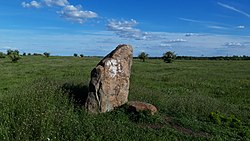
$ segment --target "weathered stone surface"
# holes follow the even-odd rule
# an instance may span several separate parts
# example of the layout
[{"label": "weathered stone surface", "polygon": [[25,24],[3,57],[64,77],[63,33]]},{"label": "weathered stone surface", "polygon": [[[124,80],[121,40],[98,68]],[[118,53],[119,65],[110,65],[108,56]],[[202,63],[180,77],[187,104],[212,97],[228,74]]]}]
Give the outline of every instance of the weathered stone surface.
[{"label": "weathered stone surface", "polygon": [[150,111],[151,113],[151,115],[153,115],[157,112],[157,108],[153,105],[148,103],[136,101],[131,101],[127,103],[129,104],[128,105],[130,109],[137,112],[146,111]]},{"label": "weathered stone surface", "polygon": [[133,50],[131,46],[127,45],[120,45],[100,61],[95,68],[91,71],[91,80],[89,86],[89,91],[87,99],[85,104],[85,108],[90,112],[95,113],[100,113],[107,112],[112,110],[116,107],[118,107],[128,102],[128,98],[129,88],[130,80],[129,82],[132,63],[133,55]]}]

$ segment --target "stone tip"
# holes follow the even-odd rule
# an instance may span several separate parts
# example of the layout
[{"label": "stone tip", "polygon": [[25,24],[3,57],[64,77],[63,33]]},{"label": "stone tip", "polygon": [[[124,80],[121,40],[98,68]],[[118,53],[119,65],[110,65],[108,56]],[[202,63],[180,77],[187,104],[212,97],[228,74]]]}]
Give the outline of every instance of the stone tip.
[{"label": "stone tip", "polygon": [[132,49],[134,48],[130,45],[126,44],[120,44],[116,47],[118,48],[125,47],[125,46],[131,48]]}]

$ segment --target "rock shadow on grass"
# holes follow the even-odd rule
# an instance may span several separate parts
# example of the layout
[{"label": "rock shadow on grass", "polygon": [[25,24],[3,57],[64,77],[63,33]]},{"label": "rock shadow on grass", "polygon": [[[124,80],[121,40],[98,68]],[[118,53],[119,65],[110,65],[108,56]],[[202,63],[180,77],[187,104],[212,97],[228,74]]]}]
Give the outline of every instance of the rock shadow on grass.
[{"label": "rock shadow on grass", "polygon": [[65,83],[62,87],[62,88],[66,93],[68,97],[69,101],[73,103],[75,107],[83,107],[85,105],[86,101],[86,100],[88,96],[89,87],[88,86],[79,84]]}]

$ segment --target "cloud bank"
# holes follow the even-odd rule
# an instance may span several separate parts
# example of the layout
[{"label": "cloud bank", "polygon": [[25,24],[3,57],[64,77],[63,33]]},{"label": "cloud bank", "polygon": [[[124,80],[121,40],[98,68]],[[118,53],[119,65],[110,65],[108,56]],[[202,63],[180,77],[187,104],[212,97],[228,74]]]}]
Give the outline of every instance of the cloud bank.
[{"label": "cloud bank", "polygon": [[[116,45],[122,43],[128,43],[134,46],[134,54],[136,55],[143,51],[150,54],[150,56],[162,56],[162,53],[169,51],[175,51],[178,55],[191,56],[200,56],[202,55],[207,56],[246,55],[250,56],[250,36],[245,36],[223,35],[202,33],[202,36],[185,36],[185,33],[176,33],[158,32],[154,32],[151,34],[165,36],[165,39],[161,38],[152,40],[129,40],[129,41],[125,38],[121,38],[113,34],[113,32],[107,31],[102,31],[84,32],[81,34],[75,34],[67,33],[63,34],[57,33],[46,33],[48,32],[41,33],[40,30],[19,30],[18,32],[15,30],[1,30],[0,28],[0,32],[4,34],[3,38],[0,42],[0,51],[4,52],[8,49],[4,48],[5,47],[17,48],[21,52],[42,53],[45,51],[49,52],[54,55],[67,55],[71,56],[75,53],[83,53],[88,56],[97,55],[103,56],[107,54]],[[173,42],[176,41],[183,41],[179,39],[188,40],[183,42]]]}]

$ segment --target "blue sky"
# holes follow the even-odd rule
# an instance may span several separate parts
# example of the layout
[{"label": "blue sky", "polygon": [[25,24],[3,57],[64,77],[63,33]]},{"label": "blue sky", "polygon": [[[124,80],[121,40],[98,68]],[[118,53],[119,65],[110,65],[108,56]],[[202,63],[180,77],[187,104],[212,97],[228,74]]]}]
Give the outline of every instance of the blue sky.
[{"label": "blue sky", "polygon": [[137,56],[140,52],[145,51],[151,56],[160,56],[167,51],[174,51],[179,55],[197,56],[244,55],[250,55],[250,0],[109,0],[105,1],[101,0],[9,0],[0,2],[0,51],[4,52],[8,49],[17,49],[21,52],[32,53],[38,53],[49,52],[53,55],[64,55],[71,56],[75,53],[87,55],[105,55],[113,49],[119,44],[129,44],[133,46],[134,50],[134,56]]}]

